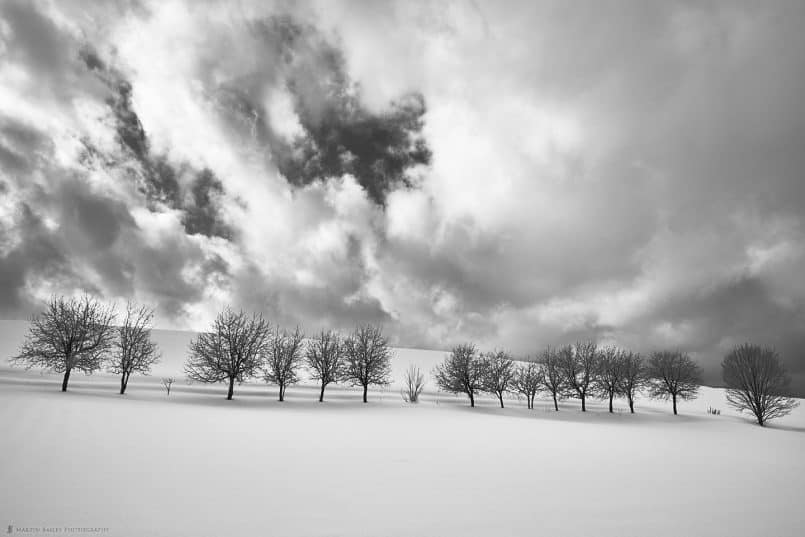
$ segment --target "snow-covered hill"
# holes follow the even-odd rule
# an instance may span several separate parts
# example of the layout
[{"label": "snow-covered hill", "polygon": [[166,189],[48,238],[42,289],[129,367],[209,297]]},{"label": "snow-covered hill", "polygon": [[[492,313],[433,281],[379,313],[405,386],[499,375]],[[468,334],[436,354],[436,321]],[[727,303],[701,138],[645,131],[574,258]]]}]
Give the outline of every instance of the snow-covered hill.
[{"label": "snow-covered hill", "polygon": [[[394,388],[370,393],[370,404],[361,404],[359,390],[340,387],[329,389],[325,404],[316,403],[316,389],[305,385],[290,388],[286,403],[278,403],[273,389],[261,384],[239,386],[234,401],[225,401],[223,387],[177,384],[167,398],[155,378],[132,378],[127,396],[116,395],[116,378],[75,376],[67,393],[61,393],[57,376],[6,369],[0,372],[0,523],[18,528],[102,528],[108,536],[176,535],[447,536],[531,535],[612,536],[801,536],[801,502],[805,492],[805,408],[763,429],[726,409],[721,389],[704,388],[699,399],[681,405],[681,415],[674,417],[664,402],[640,400],[637,415],[628,414],[622,401],[613,415],[597,404],[582,415],[574,401],[566,401],[558,414],[543,400],[530,412],[522,401],[510,400],[505,410],[485,398],[472,410],[463,398],[430,392],[418,406],[406,405]],[[722,409],[721,416],[708,415],[708,406]],[[412,350],[407,358],[427,357]]]}]

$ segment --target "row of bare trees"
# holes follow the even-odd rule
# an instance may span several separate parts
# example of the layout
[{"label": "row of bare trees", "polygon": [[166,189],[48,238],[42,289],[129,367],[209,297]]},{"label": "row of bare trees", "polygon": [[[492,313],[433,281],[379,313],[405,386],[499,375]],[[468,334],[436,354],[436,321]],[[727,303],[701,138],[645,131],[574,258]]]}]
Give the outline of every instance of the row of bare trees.
[{"label": "row of bare trees", "polygon": [[53,297],[40,315],[34,317],[19,354],[11,359],[11,363],[29,368],[41,367],[63,374],[61,389],[66,392],[71,374],[74,370],[90,374],[105,367],[111,372],[120,375],[120,393],[124,394],[132,373],[148,374],[152,365],[159,361],[160,354],[156,345],[151,339],[151,327],[154,311],[147,307],[128,302],[122,316],[118,315],[114,305],[106,304],[86,295],[78,298]]},{"label": "row of bare trees", "polygon": [[[258,376],[279,387],[279,400],[283,402],[287,387],[298,382],[301,369],[305,365],[321,387],[319,400],[323,402],[325,387],[337,381],[362,386],[365,403],[369,385],[389,385],[391,349],[380,328],[369,325],[360,327],[346,339],[337,333],[324,331],[307,342],[299,328],[289,331],[273,327],[259,314],[250,315],[225,308],[216,318],[209,332],[201,333],[191,343],[185,369],[188,378],[200,382],[228,382],[228,400],[234,395],[234,384]],[[132,373],[148,374],[161,357],[158,347],[151,337],[154,310],[130,301],[120,315],[114,306],[85,295],[81,297],[53,297],[43,312],[34,317],[19,354],[11,359],[11,363],[29,368],[40,367],[63,374],[62,391],[66,391],[73,370],[88,374],[105,369],[120,376],[120,394],[124,394]]]},{"label": "row of bare trees", "polygon": [[185,373],[190,380],[207,383],[226,382],[228,386],[227,399],[233,399],[235,384],[259,377],[269,383],[278,385],[278,401],[284,401],[287,387],[298,382],[303,369],[308,369],[311,378],[320,384],[319,402],[323,401],[326,387],[332,383],[343,382],[363,388],[363,402],[367,402],[368,387],[372,385],[387,385],[391,383],[391,348],[380,327],[369,325],[360,326],[351,335],[344,337],[334,331],[322,331],[307,342],[300,328],[290,331],[274,327],[260,314],[225,309],[216,318],[209,332],[201,333],[191,342],[189,356],[185,365]]},{"label": "row of bare trees", "polygon": [[[637,394],[672,400],[673,414],[677,414],[677,401],[697,397],[702,369],[685,353],[677,351],[655,351],[646,360],[639,354],[614,347],[599,347],[595,342],[586,341],[557,348],[545,348],[536,359],[518,363],[505,351],[480,353],[473,344],[457,345],[434,371],[436,383],[442,391],[467,394],[472,407],[479,393],[492,394],[504,408],[504,395],[513,393],[524,396],[531,410],[538,393],[550,395],[557,412],[559,399],[578,398],[583,412],[590,397],[608,400],[609,412],[613,412],[613,399],[625,397],[633,414]],[[233,397],[235,383],[258,377],[278,386],[279,401],[284,400],[287,387],[299,381],[301,370],[307,369],[311,378],[320,384],[319,401],[323,401],[326,387],[332,383],[343,382],[362,387],[364,403],[370,385],[390,385],[391,347],[378,326],[360,326],[346,338],[334,331],[323,331],[307,341],[299,328],[290,331],[271,326],[260,314],[248,314],[227,309],[218,314],[209,332],[199,334],[191,343],[185,371],[190,380],[208,383],[227,382],[227,400]],[[53,297],[41,314],[34,317],[19,354],[11,359],[12,364],[46,368],[63,374],[62,391],[66,391],[73,370],[89,374],[104,368],[120,376],[120,394],[124,394],[132,373],[148,374],[161,355],[151,335],[154,310],[129,301],[120,316],[112,306],[85,295],[79,298]],[[727,389],[727,402],[736,409],[750,411],[761,426],[769,420],[786,415],[799,403],[788,395],[790,379],[774,349],[745,343],[731,350],[722,362],[722,376]],[[416,366],[407,371],[403,399],[416,403],[425,383],[425,377]]]},{"label": "row of bare trees", "polygon": [[[517,364],[507,353],[500,351],[480,353],[473,344],[457,345],[435,371],[436,384],[445,392],[466,394],[473,408],[478,393],[484,392],[495,396],[503,409],[505,393],[519,394],[525,398],[529,409],[534,409],[534,398],[541,392],[550,396],[555,410],[559,410],[559,400],[570,397],[580,401],[582,411],[586,411],[587,400],[591,397],[607,400],[609,413],[614,411],[613,400],[619,397],[627,398],[630,412],[634,413],[635,397],[643,392],[650,397],[671,400],[673,412],[676,416],[678,401],[696,398],[701,382],[701,368],[685,353],[677,351],[656,351],[646,361],[640,354],[614,347],[600,347],[590,340],[570,345],[544,349],[537,358]],[[760,425],[773,418],[784,416],[797,406],[797,401],[786,394],[790,380],[774,350],[747,344],[733,349],[722,362],[723,376],[727,389],[727,402],[736,409],[752,411]]]}]

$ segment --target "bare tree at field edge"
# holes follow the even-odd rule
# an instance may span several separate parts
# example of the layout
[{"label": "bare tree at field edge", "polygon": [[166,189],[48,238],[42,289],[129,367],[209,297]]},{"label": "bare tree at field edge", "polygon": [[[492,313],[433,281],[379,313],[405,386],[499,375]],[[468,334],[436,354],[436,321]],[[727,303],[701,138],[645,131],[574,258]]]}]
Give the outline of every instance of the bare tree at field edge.
[{"label": "bare tree at field edge", "polygon": [[311,372],[311,379],[319,381],[320,387],[319,402],[323,402],[326,387],[331,383],[337,382],[342,378],[344,366],[343,351],[343,344],[341,338],[337,332],[329,331],[321,331],[319,335],[309,342],[306,349],[305,357],[306,363]]},{"label": "bare tree at field edge", "polygon": [[701,368],[685,353],[678,351],[659,351],[651,354],[647,367],[647,376],[649,380],[650,395],[655,398],[672,399],[673,413],[677,415],[677,403],[679,399],[685,400],[694,399],[697,395],[701,382]]},{"label": "bare tree at field edge", "polygon": [[454,347],[441,364],[437,365],[434,371],[434,377],[439,388],[446,392],[458,394],[463,393],[468,396],[471,408],[475,406],[475,398],[478,392],[482,390],[484,381],[484,363],[478,354],[476,347],[470,343],[465,343]]},{"label": "bare tree at field edge", "polygon": [[788,395],[790,378],[774,349],[750,344],[743,344],[730,351],[722,362],[722,374],[726,387],[726,396],[728,404],[740,411],[747,410],[754,415],[758,424],[763,427],[769,420],[785,416],[798,406],[798,401]]},{"label": "bare tree at field edge", "polygon": [[9,361],[14,365],[22,365],[27,368],[42,367],[63,374],[61,392],[67,391],[70,375],[74,369],[90,374],[100,369],[106,354],[112,348],[115,334],[112,324],[115,318],[114,308],[106,305],[87,295],[78,298],[52,297],[45,311],[31,318],[31,324],[19,354]]},{"label": "bare tree at field edge", "polygon": [[380,326],[364,325],[356,329],[351,336],[344,341],[344,366],[343,379],[363,388],[363,402],[368,403],[367,393],[369,385],[387,385],[391,383],[391,369],[390,365],[391,351],[388,341],[383,335]]},{"label": "bare tree at field edge", "polygon": [[269,323],[259,314],[248,315],[242,311],[236,312],[227,308],[216,317],[210,332],[201,333],[190,343],[189,356],[185,365],[185,372],[191,380],[207,383],[228,382],[227,400],[232,400],[234,392],[234,384],[255,376],[262,364],[262,360],[270,335]]}]

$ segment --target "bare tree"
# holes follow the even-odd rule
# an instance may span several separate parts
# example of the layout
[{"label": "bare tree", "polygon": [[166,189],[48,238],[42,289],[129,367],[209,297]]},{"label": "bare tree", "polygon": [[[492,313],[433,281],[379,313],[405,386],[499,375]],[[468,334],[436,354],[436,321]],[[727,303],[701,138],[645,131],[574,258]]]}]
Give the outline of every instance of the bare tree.
[{"label": "bare tree", "polygon": [[227,308],[216,317],[210,332],[200,334],[190,343],[189,356],[184,368],[187,375],[192,380],[207,383],[228,381],[228,389],[227,400],[232,400],[235,381],[241,382],[256,375],[262,363],[262,358],[270,337],[269,323],[259,314],[248,315],[242,311],[236,312]]},{"label": "bare tree", "polygon": [[437,384],[441,390],[451,393],[465,393],[469,398],[471,407],[475,407],[475,396],[482,389],[484,378],[484,363],[479,356],[475,345],[468,343],[459,345],[453,348],[450,354],[446,356],[445,360],[434,369],[434,376]]},{"label": "bare tree", "polygon": [[614,347],[607,347],[599,351],[598,367],[598,371],[595,377],[595,387],[601,396],[608,399],[609,403],[609,412],[613,414],[613,399],[619,394],[623,379],[624,371],[624,360],[622,351]]},{"label": "bare tree", "polygon": [[10,360],[13,365],[22,365],[28,369],[35,367],[47,368],[58,373],[63,373],[62,390],[66,392],[71,372],[75,369],[88,374],[100,369],[105,355],[111,348],[114,341],[114,331],[112,326],[115,316],[113,307],[104,305],[87,294],[79,298],[52,297],[45,311],[31,319],[31,325],[19,354]]},{"label": "bare tree", "polygon": [[367,402],[368,386],[373,384],[382,385],[387,385],[391,382],[390,377],[391,369],[390,365],[391,351],[388,341],[383,335],[380,327],[369,325],[365,325],[356,329],[351,336],[344,341],[344,357],[345,361],[344,374],[344,380],[351,381],[354,386],[363,386],[363,403]]},{"label": "bare tree", "polygon": [[525,396],[527,402],[527,409],[534,409],[534,399],[544,383],[542,368],[536,361],[530,360],[517,366],[515,376],[513,382],[513,390]]},{"label": "bare tree", "polygon": [[159,361],[160,355],[156,343],[151,340],[151,326],[154,313],[153,309],[143,306],[138,306],[130,300],[126,306],[126,312],[122,323],[117,329],[117,338],[114,344],[114,351],[108,368],[110,372],[121,375],[120,388],[120,394],[124,394],[131,374],[135,372],[147,375],[150,371],[152,365]]},{"label": "bare tree", "polygon": [[771,348],[754,345],[747,343],[734,348],[722,361],[722,376],[727,387],[726,396],[729,405],[739,410],[749,410],[754,414],[759,425],[763,426],[769,420],[785,416],[798,406],[798,402],[793,398],[788,396],[790,378],[780,361],[777,352]]},{"label": "bare tree", "polygon": [[581,400],[581,410],[586,412],[586,399],[591,392],[597,371],[598,354],[597,345],[591,341],[577,343],[575,346],[566,346],[559,349],[560,362],[567,386],[574,395]]},{"label": "bare tree", "polygon": [[277,327],[268,345],[264,374],[264,378],[266,382],[277,384],[279,392],[278,396],[280,402],[284,401],[287,386],[298,382],[298,374],[303,358],[303,344],[304,336],[298,326],[294,332],[282,331]]},{"label": "bare tree", "polygon": [[311,378],[319,381],[321,387],[320,392],[319,402],[323,402],[325,389],[328,384],[339,381],[343,373],[343,348],[341,339],[337,332],[323,331],[307,345],[305,358],[306,362],[312,373]]},{"label": "bare tree", "polygon": [[170,395],[171,388],[173,383],[175,382],[175,378],[171,377],[166,377],[161,379],[161,382],[168,396]]},{"label": "bare tree", "polygon": [[628,402],[631,413],[634,413],[634,402],[636,394],[646,384],[645,367],[642,357],[639,354],[631,352],[625,352],[623,356],[623,368],[620,383],[619,391],[627,397]]},{"label": "bare tree", "polygon": [[498,399],[501,408],[504,408],[503,396],[511,389],[516,373],[515,365],[509,354],[503,351],[488,352],[483,358],[484,364],[484,373],[483,390],[495,395]]},{"label": "bare tree", "polygon": [[421,370],[418,366],[411,364],[406,371],[405,376],[405,385],[402,391],[402,395],[404,400],[409,403],[418,403],[419,397],[425,386],[425,377]]},{"label": "bare tree", "polygon": [[565,377],[559,353],[554,349],[548,347],[540,354],[540,363],[542,367],[543,381],[543,386],[552,395],[555,411],[559,411],[558,404],[558,399],[562,397],[566,389]]},{"label": "bare tree", "polygon": [[674,415],[677,415],[677,399],[687,400],[696,398],[700,385],[701,369],[687,354],[677,351],[659,351],[653,353],[648,361],[647,374],[649,381],[650,395],[655,398],[672,399]]}]

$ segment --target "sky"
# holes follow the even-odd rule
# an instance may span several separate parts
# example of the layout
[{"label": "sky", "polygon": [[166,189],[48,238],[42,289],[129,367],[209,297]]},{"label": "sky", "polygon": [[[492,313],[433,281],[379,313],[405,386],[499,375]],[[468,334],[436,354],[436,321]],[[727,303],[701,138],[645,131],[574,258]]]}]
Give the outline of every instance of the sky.
[{"label": "sky", "polygon": [[587,338],[644,352],[669,348],[689,352],[715,380],[723,354],[744,340],[777,348],[800,390],[805,391],[805,37],[803,2],[416,2],[121,1],[100,3],[1,0],[0,17],[0,319],[25,319],[53,295],[88,293],[116,302],[133,299],[156,307],[158,328],[204,330],[223,306],[262,312],[278,325],[347,331],[359,323],[379,323],[397,346],[441,349],[469,340],[484,349],[504,348],[519,356]]}]

